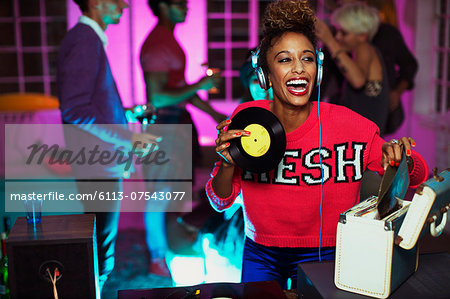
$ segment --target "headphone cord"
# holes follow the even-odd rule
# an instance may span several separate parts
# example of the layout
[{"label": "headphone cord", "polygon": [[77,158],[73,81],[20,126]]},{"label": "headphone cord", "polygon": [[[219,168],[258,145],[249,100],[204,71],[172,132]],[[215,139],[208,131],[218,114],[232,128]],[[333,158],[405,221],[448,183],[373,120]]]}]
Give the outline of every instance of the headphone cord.
[{"label": "headphone cord", "polygon": [[319,132],[319,158],[321,173],[320,197],[320,225],[319,246],[318,252],[319,256],[319,262],[321,262],[322,261],[321,256],[321,243],[322,235],[323,217],[322,213],[323,197],[323,185],[324,181],[323,168],[321,155],[322,133],[321,125],[320,110],[320,87],[321,85],[319,81],[318,86],[318,99],[317,103],[318,108]]}]

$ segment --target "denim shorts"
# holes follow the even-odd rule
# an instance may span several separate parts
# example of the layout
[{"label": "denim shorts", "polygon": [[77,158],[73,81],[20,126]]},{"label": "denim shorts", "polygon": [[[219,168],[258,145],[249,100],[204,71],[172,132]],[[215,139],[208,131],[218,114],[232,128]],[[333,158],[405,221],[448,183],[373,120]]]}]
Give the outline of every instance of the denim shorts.
[{"label": "denim shorts", "polygon": [[[265,281],[274,280],[278,281],[282,288],[286,289],[289,277],[292,283],[290,288],[295,289],[297,282],[297,264],[305,262],[319,261],[319,252],[318,248],[292,248],[270,247],[258,244],[247,237],[245,240],[243,258],[241,282]],[[321,261],[335,260],[335,247],[321,247]]]}]

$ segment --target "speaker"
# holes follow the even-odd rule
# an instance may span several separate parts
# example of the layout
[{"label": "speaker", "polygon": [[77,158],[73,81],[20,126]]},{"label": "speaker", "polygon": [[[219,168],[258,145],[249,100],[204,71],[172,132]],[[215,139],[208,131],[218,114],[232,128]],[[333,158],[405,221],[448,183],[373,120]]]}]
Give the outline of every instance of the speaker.
[{"label": "speaker", "polygon": [[[258,47],[256,51],[257,52],[252,52],[251,61],[252,61],[252,65],[255,71],[260,87],[265,90],[268,90],[270,86],[269,85],[269,81],[267,77],[267,76],[262,68],[259,63],[259,58],[260,48]],[[317,73],[316,84],[319,85],[322,83],[323,73],[323,67],[324,55],[322,51],[320,50],[316,50],[317,69]]]},{"label": "speaker", "polygon": [[53,285],[48,274],[56,275],[56,288],[59,298],[100,298],[98,286],[98,270],[95,225],[95,215],[90,214],[44,216],[40,225],[33,226],[27,224],[25,217],[19,217],[11,231],[6,243],[8,259],[9,281],[11,294],[11,298],[54,298],[53,291]]}]

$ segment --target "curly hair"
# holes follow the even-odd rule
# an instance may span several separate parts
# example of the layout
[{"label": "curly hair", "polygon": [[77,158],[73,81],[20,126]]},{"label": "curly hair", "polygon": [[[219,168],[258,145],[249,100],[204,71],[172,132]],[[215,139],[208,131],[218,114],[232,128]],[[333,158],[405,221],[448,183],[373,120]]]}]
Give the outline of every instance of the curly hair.
[{"label": "curly hair", "polygon": [[268,68],[266,55],[269,49],[273,46],[274,42],[286,32],[295,32],[305,35],[315,48],[317,43],[315,32],[315,14],[306,0],[281,0],[269,4],[265,12],[263,22],[263,38],[260,47],[259,64],[267,75],[268,71]]}]

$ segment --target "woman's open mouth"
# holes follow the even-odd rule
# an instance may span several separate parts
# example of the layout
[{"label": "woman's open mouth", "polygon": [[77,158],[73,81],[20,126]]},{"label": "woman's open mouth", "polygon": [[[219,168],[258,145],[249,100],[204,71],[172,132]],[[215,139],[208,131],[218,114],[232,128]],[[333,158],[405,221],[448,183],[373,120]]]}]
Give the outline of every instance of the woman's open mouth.
[{"label": "woman's open mouth", "polygon": [[299,78],[301,79],[292,79],[286,82],[286,84],[288,91],[292,94],[296,96],[301,96],[306,94],[308,90],[309,82],[308,80],[304,78]]}]

